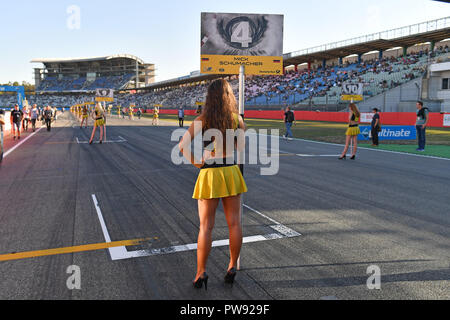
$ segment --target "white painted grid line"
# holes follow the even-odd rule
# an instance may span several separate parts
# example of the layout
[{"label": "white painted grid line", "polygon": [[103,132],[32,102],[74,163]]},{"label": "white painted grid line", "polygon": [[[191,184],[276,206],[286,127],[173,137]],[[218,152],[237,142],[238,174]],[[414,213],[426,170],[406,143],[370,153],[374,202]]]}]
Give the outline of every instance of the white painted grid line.
[{"label": "white painted grid line", "polygon": [[20,146],[26,142],[27,141],[44,128],[45,127],[41,127],[35,132],[30,135],[24,139],[19,143],[12,148],[6,152],[4,154],[4,158],[5,158],[18,148]]},{"label": "white painted grid line", "polygon": [[[128,141],[120,137],[118,137],[122,140],[115,140],[103,141],[103,144],[122,143],[128,142]],[[80,141],[78,137],[76,137],[77,144],[89,144],[89,141]],[[95,144],[99,144],[98,140],[92,143]]]},{"label": "white painted grid line", "polygon": [[[145,250],[129,251],[124,246],[115,248],[108,249],[112,260],[116,261],[137,258],[172,254],[176,253],[193,251],[197,250],[197,243],[175,246],[165,248]],[[245,205],[243,205],[247,208],[275,224],[275,225],[269,227],[278,232],[272,234],[251,236],[243,238],[243,243],[246,244],[267,241],[280,240],[278,239],[298,237],[302,235],[276,221],[253,209]],[[111,239],[109,234],[97,199],[95,195],[91,195],[100,223],[104,237],[107,243],[111,243]],[[229,246],[229,240],[220,240],[218,241],[214,241],[212,245],[213,248],[224,247]]]},{"label": "white painted grid line", "polygon": [[111,243],[112,242],[109,234],[100,208],[97,200],[96,195],[92,195],[92,197],[97,214],[99,219],[102,230],[105,240],[107,243]]}]

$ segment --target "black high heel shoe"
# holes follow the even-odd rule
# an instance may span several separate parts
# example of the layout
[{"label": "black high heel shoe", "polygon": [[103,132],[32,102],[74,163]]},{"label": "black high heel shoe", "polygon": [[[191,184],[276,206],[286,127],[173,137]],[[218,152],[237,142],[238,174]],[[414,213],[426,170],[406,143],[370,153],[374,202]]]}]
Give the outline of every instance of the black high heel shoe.
[{"label": "black high heel shoe", "polygon": [[341,157],[340,156],[339,160],[346,160],[347,158],[347,156],[345,155]]},{"label": "black high heel shoe", "polygon": [[208,284],[208,280],[209,278],[207,274],[205,272],[203,276],[204,277],[201,277],[193,284],[195,289],[202,289],[204,283],[205,287],[206,292],[207,290]]},{"label": "black high heel shoe", "polygon": [[226,284],[233,284],[235,280],[235,278],[237,274],[237,272],[235,268],[231,268],[233,269],[229,270],[224,279]]},{"label": "black high heel shoe", "polygon": [[356,155],[354,155],[349,159],[354,160],[356,159]]}]

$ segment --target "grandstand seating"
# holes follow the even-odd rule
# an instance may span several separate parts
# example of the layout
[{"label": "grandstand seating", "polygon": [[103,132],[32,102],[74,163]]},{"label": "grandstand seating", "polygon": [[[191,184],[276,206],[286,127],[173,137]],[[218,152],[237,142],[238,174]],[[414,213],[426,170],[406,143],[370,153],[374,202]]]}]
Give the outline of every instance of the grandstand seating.
[{"label": "grandstand seating", "polygon": [[100,77],[96,78],[93,82],[88,81],[85,77],[73,78],[68,78],[58,79],[54,77],[47,76],[36,90],[38,92],[59,92],[82,91],[94,91],[97,89],[113,89],[118,90],[123,89],[126,84],[136,75],[132,74],[125,74],[127,75],[115,76],[108,76]]},{"label": "grandstand seating", "polygon": [[355,63],[344,66],[327,67],[326,69],[321,68],[314,70],[310,74],[306,71],[290,74],[284,77],[257,78],[250,81],[246,94],[246,103],[252,105],[266,105],[297,104],[309,101],[313,104],[337,104],[340,100],[341,84],[346,81],[363,82],[365,86],[364,94],[367,99],[394,88],[422,75],[426,68],[428,56],[423,52],[403,57],[364,62],[360,64]]},{"label": "grandstand seating", "polygon": [[[378,95],[423,75],[427,67],[429,56],[426,52],[421,52],[402,57],[371,61],[366,61],[360,64],[350,64],[342,66],[330,66],[324,69],[320,68],[311,71],[293,72],[282,76],[254,77],[248,79],[246,85],[246,104],[250,106],[266,106],[294,105],[299,107],[303,104],[324,105],[337,105],[340,101],[341,85],[344,81],[363,82],[365,86],[364,95],[368,98]],[[198,85],[186,86],[157,91],[152,91],[133,94],[116,94],[116,104],[126,106],[133,104],[144,107],[151,107],[155,104],[161,104],[166,108],[191,107],[195,106],[196,102],[205,100],[208,83]],[[108,77],[99,77],[93,82],[89,82],[84,78],[59,80],[48,76],[40,86],[39,90],[60,92],[74,90],[85,90],[90,91],[99,88],[120,88],[130,81],[133,75],[129,74],[124,76]],[[52,94],[48,93],[27,96],[29,104],[48,105],[66,107],[85,101],[91,101],[95,98],[92,93]],[[0,95],[0,106],[12,107],[16,100],[15,95]],[[448,56],[447,50],[438,50],[430,56],[443,60]],[[232,80],[231,84],[237,96],[238,80]]]}]

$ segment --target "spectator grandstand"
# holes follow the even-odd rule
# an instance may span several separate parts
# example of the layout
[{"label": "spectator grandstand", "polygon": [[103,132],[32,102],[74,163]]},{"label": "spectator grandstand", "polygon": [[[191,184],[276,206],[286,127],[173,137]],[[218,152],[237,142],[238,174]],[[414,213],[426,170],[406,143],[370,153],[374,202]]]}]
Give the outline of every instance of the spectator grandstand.
[{"label": "spectator grandstand", "polygon": [[[285,105],[308,104],[338,104],[340,100],[341,84],[346,81],[361,82],[365,85],[364,96],[368,98],[378,95],[419,77],[423,76],[427,68],[430,56],[428,52],[424,51],[399,57],[379,60],[364,61],[360,64],[356,63],[348,63],[342,66],[329,66],[325,68],[319,67],[310,71],[304,70],[298,72],[289,71],[283,76],[275,76],[263,77],[255,76],[248,79],[246,85],[246,104],[250,106],[263,106],[267,107]],[[97,88],[121,88],[133,75],[115,77],[115,79],[97,78],[95,82],[87,84],[80,79],[70,81],[66,80],[47,79],[41,83],[41,87],[46,86],[44,90],[37,90],[37,94],[27,95],[27,99],[30,104],[47,105],[66,107],[85,101],[91,101],[95,98],[93,93],[80,93],[84,91],[91,91]],[[155,104],[162,104],[165,108],[192,107],[199,101],[204,101],[209,80],[199,84],[177,87],[170,87],[160,90],[143,90],[135,92],[123,91],[116,94],[116,104],[126,106],[133,104],[144,107],[151,107]],[[5,94],[0,96],[0,106],[11,107],[16,103],[16,96]],[[431,56],[442,60],[449,59],[448,49],[444,50],[437,49]],[[237,95],[238,80],[234,77],[230,77],[230,82]],[[68,91],[76,85],[81,86],[77,93],[63,93],[60,91]],[[59,93],[48,93],[54,91]]]},{"label": "spectator grandstand", "polygon": [[49,92],[53,93],[72,92],[91,92],[101,88],[108,89],[121,90],[129,88],[137,88],[146,86],[154,82],[155,72],[154,65],[145,63],[140,59],[131,55],[113,55],[113,56],[90,58],[68,59],[35,59],[31,63],[41,63],[45,66],[42,68],[35,68],[35,81],[37,93]]}]

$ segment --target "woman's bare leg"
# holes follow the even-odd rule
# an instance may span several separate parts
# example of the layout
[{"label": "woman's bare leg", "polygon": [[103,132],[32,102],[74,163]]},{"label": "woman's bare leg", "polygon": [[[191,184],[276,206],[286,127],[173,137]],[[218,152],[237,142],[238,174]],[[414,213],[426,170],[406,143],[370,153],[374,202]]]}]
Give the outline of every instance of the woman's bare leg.
[{"label": "woman's bare leg", "polygon": [[97,127],[95,123],[94,125],[90,141],[90,143],[94,140]]},{"label": "woman's bare leg", "polygon": [[353,138],[352,136],[353,142],[353,154],[351,155],[355,155],[357,154],[358,146],[358,140],[357,138],[359,137],[355,136]]},{"label": "woman's bare leg", "polygon": [[239,259],[242,247],[243,239],[243,234],[241,222],[241,195],[233,197],[226,198],[222,199],[227,222],[229,228],[230,246],[230,263],[228,269],[237,268],[238,259]]},{"label": "woman's bare leg", "polygon": [[103,126],[98,127],[100,128],[100,141],[103,141]]},{"label": "woman's bare leg", "polygon": [[215,223],[215,215],[220,199],[213,199],[211,200],[199,200],[198,203],[200,222],[200,228],[198,240],[197,257],[197,274],[195,280],[197,281],[206,271],[206,267],[209,255],[211,251],[212,245],[212,233]]},{"label": "woman's bare leg", "polygon": [[345,148],[341,156],[344,157],[347,153],[350,146],[351,137],[350,136],[346,136],[346,143]]}]

